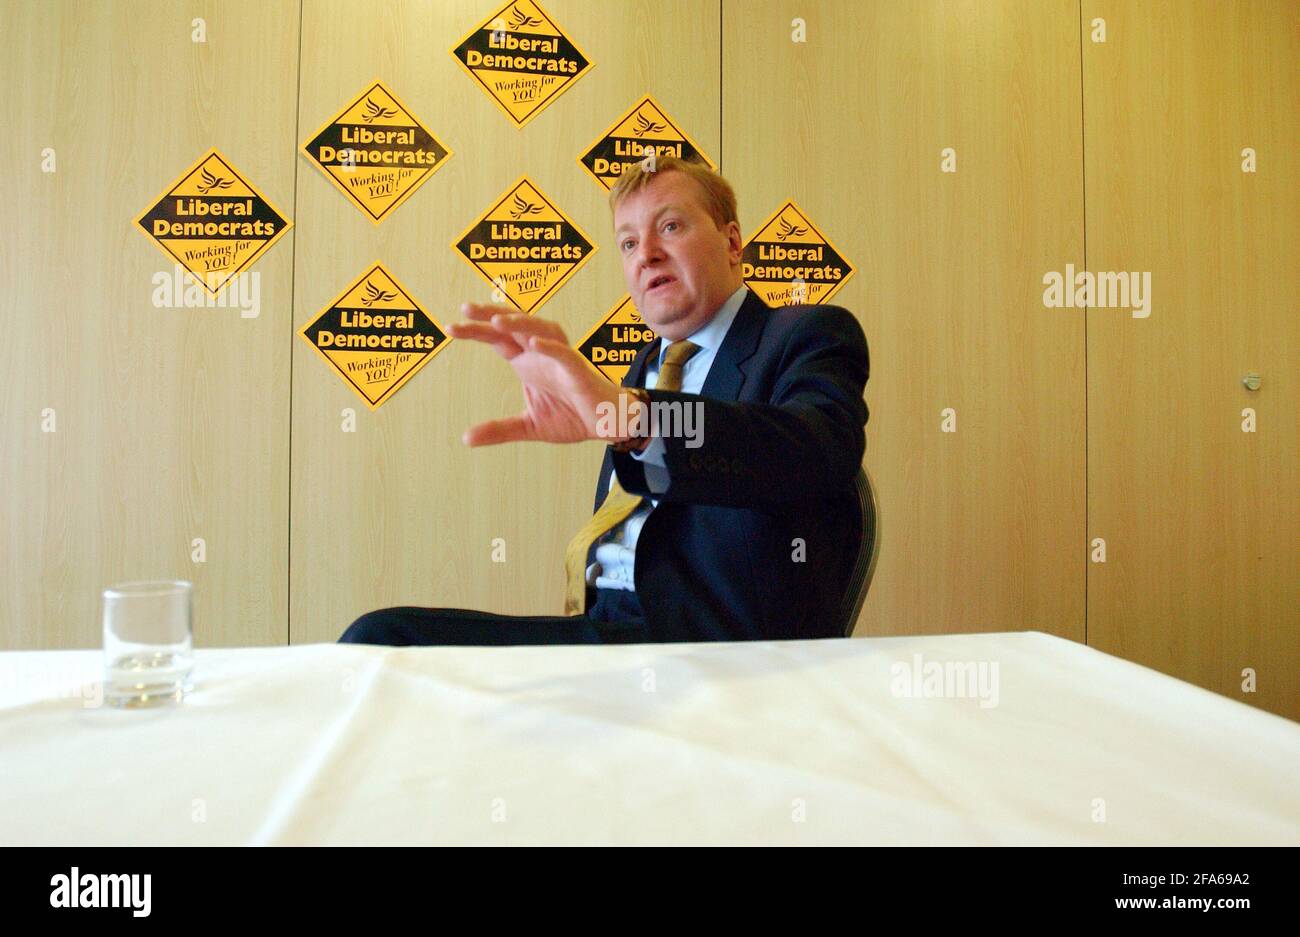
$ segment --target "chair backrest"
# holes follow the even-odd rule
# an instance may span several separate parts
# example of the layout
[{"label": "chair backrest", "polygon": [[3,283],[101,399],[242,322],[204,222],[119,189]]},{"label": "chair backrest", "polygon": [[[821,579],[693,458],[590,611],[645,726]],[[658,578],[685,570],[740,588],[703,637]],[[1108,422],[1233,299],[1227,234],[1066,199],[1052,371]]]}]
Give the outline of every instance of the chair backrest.
[{"label": "chair backrest", "polygon": [[879,550],[879,509],[874,487],[864,468],[860,468],[854,480],[862,524],[862,536],[842,602],[842,634],[850,638],[862,608],[875,571]]}]

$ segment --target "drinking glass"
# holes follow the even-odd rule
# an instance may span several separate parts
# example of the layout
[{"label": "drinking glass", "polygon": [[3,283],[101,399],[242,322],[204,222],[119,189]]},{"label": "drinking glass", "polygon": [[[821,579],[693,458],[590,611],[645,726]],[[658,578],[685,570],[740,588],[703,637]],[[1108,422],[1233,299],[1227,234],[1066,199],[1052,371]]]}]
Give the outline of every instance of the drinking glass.
[{"label": "drinking glass", "polygon": [[192,638],[192,584],[187,581],[140,581],[120,584],[103,590],[103,625],[105,676],[104,696],[111,705],[130,708],[180,702],[191,688],[189,678],[193,663]]}]

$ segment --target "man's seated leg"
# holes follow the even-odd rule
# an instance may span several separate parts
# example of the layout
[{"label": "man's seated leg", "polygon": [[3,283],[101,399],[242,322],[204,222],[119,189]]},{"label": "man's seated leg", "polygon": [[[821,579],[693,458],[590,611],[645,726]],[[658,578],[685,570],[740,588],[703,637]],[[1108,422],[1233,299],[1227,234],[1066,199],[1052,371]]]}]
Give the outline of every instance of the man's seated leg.
[{"label": "man's seated leg", "polygon": [[398,646],[484,646],[634,643],[644,640],[644,625],[638,616],[640,610],[633,593],[606,597],[607,590],[598,590],[598,600],[586,616],[510,616],[476,610],[414,607],[396,607],[369,612],[357,619],[342,635],[338,642]]}]

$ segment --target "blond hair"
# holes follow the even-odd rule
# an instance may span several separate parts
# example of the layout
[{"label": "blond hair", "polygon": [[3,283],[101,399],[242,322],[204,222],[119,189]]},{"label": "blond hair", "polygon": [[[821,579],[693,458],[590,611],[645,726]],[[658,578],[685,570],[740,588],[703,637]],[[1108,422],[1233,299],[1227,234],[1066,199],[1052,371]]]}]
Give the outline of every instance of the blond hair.
[{"label": "blond hair", "polygon": [[738,222],[736,197],[732,186],[720,175],[702,162],[667,155],[654,157],[654,169],[650,170],[644,162],[627,166],[609,193],[609,203],[612,214],[624,199],[648,186],[656,175],[672,171],[680,172],[695,180],[702,191],[701,203],[719,228],[725,227],[729,222]]}]

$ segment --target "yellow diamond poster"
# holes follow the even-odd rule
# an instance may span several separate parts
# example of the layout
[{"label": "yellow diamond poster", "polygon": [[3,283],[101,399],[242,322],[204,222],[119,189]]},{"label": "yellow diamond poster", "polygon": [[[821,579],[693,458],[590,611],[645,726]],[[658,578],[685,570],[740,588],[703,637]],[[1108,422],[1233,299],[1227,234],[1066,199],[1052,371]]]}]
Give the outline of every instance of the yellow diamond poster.
[{"label": "yellow diamond poster", "polygon": [[375,81],[339,113],[318,130],[302,148],[303,154],[376,225],[414,192],[435,171],[442,166],[451,153],[382,82]]},{"label": "yellow diamond poster", "polygon": [[702,162],[716,170],[716,165],[680,127],[666,115],[663,109],[650,95],[646,95],[601,134],[599,139],[577,160],[605,190],[612,189],[622,172],[653,154],[659,156],[669,155]]},{"label": "yellow diamond poster", "polygon": [[292,224],[221,154],[213,148],[183,174],[136,219],[136,223],[165,254],[186,269],[202,286],[215,296],[231,277],[248,269]]},{"label": "yellow diamond poster", "polygon": [[450,341],[444,330],[414,299],[382,264],[376,263],[323,310],[316,319],[298,332],[374,410],[387,400]]},{"label": "yellow diamond poster", "polygon": [[452,246],[487,282],[502,292],[508,301],[521,311],[530,314],[555,293],[597,249],[590,239],[524,175],[478,220],[465,231]]},{"label": "yellow diamond poster", "polygon": [[812,305],[827,302],[856,270],[790,199],[770,216],[744,246],[742,254],[742,278],[769,306]]},{"label": "yellow diamond poster", "polygon": [[630,296],[626,294],[575,347],[597,371],[616,384],[620,384],[634,360],[639,349],[655,339],[656,335],[644,322]]},{"label": "yellow diamond poster", "polygon": [[567,89],[591,67],[591,62],[535,0],[514,0],[490,15],[452,49],[452,54],[465,71],[518,127],[522,127]]}]

